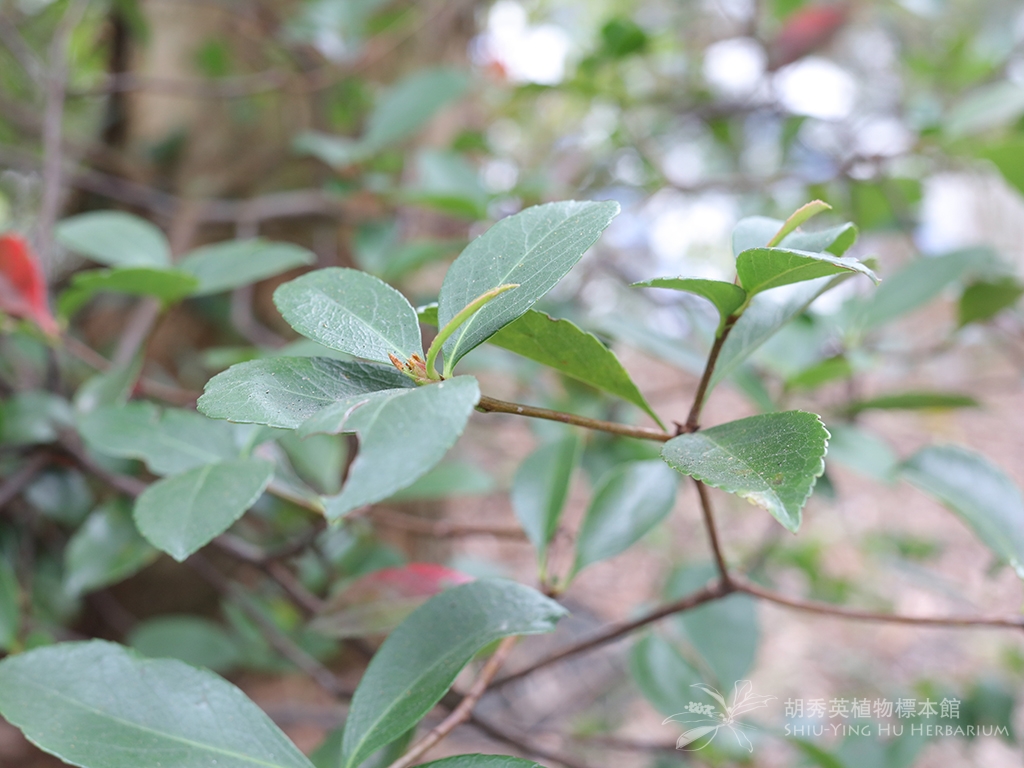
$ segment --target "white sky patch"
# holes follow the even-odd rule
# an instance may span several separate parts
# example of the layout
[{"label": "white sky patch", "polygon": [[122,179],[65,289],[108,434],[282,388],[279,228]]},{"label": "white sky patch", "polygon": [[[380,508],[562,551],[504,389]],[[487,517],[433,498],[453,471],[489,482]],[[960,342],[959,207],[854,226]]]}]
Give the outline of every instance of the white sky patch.
[{"label": "white sky patch", "polygon": [[856,127],[855,132],[856,153],[862,156],[870,157],[879,156],[894,156],[902,154],[912,146],[915,137],[900,120],[890,116],[876,116],[867,118]]},{"label": "white sky patch", "polygon": [[740,37],[720,41],[711,45],[705,50],[703,62],[703,74],[707,83],[717,94],[727,97],[738,98],[754,93],[761,81],[767,67],[767,57],[763,48],[756,40],[748,37]]},{"label": "white sky patch", "polygon": [[856,82],[852,76],[831,61],[818,57],[808,57],[778,71],[774,78],[775,89],[779,99],[785,108],[792,113],[827,120],[840,120],[848,116],[853,110],[857,94]]},{"label": "white sky patch", "polygon": [[716,279],[726,279],[726,262],[731,260],[731,252],[727,253],[731,230],[737,218],[735,202],[731,198],[717,195],[708,195],[692,200],[673,195],[652,200],[649,245],[662,274],[685,274],[689,276]]},{"label": "white sky patch", "polygon": [[498,0],[489,12],[486,30],[479,40],[479,51],[484,60],[499,63],[513,82],[555,85],[562,81],[565,74],[566,61],[570,47],[570,38],[562,28],[552,24],[530,25],[524,6],[513,0]]}]

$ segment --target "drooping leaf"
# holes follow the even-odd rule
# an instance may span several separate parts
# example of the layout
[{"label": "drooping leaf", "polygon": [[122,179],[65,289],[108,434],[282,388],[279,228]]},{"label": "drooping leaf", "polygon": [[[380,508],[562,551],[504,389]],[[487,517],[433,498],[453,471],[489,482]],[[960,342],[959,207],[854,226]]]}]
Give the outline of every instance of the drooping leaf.
[{"label": "drooping leaf", "polygon": [[101,506],[91,513],[70,539],[64,553],[64,591],[70,595],[80,595],[118,582],[134,574],[156,559],[158,552],[138,533],[128,507],[122,500],[114,500]]},{"label": "drooping leaf", "polygon": [[273,722],[236,687],[211,673],[174,660],[145,660],[117,644],[96,640],[86,642],[64,643],[30,651],[0,661],[0,713],[42,749],[81,768],[210,768],[312,768],[311,764]]},{"label": "drooping leaf", "polygon": [[997,260],[994,252],[985,248],[972,248],[934,257],[916,259],[899,271],[889,277],[859,306],[858,319],[864,329],[876,328],[925,305],[937,296],[950,284],[972,275],[986,274]]},{"label": "drooping leaf", "polygon": [[906,410],[941,409],[979,407],[979,402],[972,397],[961,393],[941,392],[916,391],[884,395],[862,400],[851,401],[846,407],[849,413],[855,414],[868,410]]},{"label": "drooping leaf", "polygon": [[[329,519],[336,520],[353,509],[385,499],[414,482],[441,461],[460,436],[481,394],[475,378],[465,376],[413,389],[394,390],[389,394],[379,394],[369,402],[342,412],[331,408],[305,424],[303,430],[339,432],[355,432],[359,438],[359,450],[340,494],[326,500],[326,513]],[[332,414],[337,417],[328,425]]]},{"label": "drooping leaf", "polygon": [[574,432],[558,440],[542,445],[531,453],[522,463],[515,474],[510,492],[510,499],[517,518],[538,553],[539,559],[543,562],[545,552],[558,527],[569,491],[573,474],[579,460],[581,443],[578,435]]},{"label": "drooping leaf", "polygon": [[921,449],[900,466],[901,475],[915,486],[936,498],[961,518],[975,533],[981,541],[1012,566],[1018,575],[1024,580],[1024,500],[1019,489],[1005,473],[979,454],[957,446],[932,446]]},{"label": "drooping leaf", "polygon": [[81,214],[63,220],[55,227],[54,235],[62,246],[102,264],[114,266],[168,267],[170,263],[170,246],[162,232],[151,223],[134,215],[115,211],[104,211]]},{"label": "drooping leaf", "polygon": [[824,467],[824,460],[829,433],[816,415],[798,410],[754,416],[674,438],[665,444],[661,455],[671,467],[709,485],[738,495],[767,510],[788,530],[794,532],[799,528],[802,509]]},{"label": "drooping leaf", "polygon": [[58,299],[58,313],[63,317],[71,317],[97,293],[110,292],[138,296],[153,296],[166,305],[172,304],[192,294],[199,284],[195,277],[181,270],[156,268],[145,266],[129,266],[110,269],[102,269],[79,272],[73,276],[70,287]]},{"label": "drooping leaf", "polygon": [[59,328],[49,308],[46,278],[38,258],[26,240],[17,234],[8,232],[0,235],[0,311],[6,314],[31,320],[45,333],[52,337],[59,335]]},{"label": "drooping leaf", "polygon": [[342,768],[354,768],[373,752],[412,727],[441,699],[459,672],[481,648],[503,637],[549,632],[566,612],[561,606],[532,589],[517,583],[495,579],[483,579],[442,592],[419,608],[391,633],[370,663],[354,695],[344,733]]},{"label": "drooping leaf", "polygon": [[649,633],[634,644],[629,656],[629,666],[632,678],[648,701],[663,715],[670,716],[683,712],[693,697],[693,685],[702,682],[701,676],[670,642],[658,634]]},{"label": "drooping leaf", "polygon": [[127,639],[127,644],[143,655],[152,658],[176,659],[196,667],[205,667],[214,671],[225,671],[236,665],[240,657],[237,645],[222,627],[214,622],[198,616],[184,615],[164,615],[146,620],[133,628]]},{"label": "drooping leaf", "polygon": [[177,265],[180,270],[193,276],[198,283],[192,295],[206,295],[220,292],[251,284],[294,268],[315,263],[315,255],[306,249],[290,243],[268,241],[260,238],[246,240],[230,241],[202,247],[191,252]]},{"label": "drooping leaf", "polygon": [[422,345],[416,313],[404,296],[379,279],[358,270],[343,268],[330,268],[314,271],[280,286],[274,293],[275,304],[287,322],[299,333],[327,347],[369,360],[390,364],[389,355],[394,354],[404,361],[414,354],[422,354]]},{"label": "drooping leaf", "polygon": [[[745,678],[755,661],[760,638],[756,601],[747,595],[734,594],[702,605],[679,615],[678,623],[685,632],[686,637],[703,659],[718,681],[720,689],[731,688],[735,682]],[[672,574],[665,596],[670,600],[677,599],[704,586],[715,574],[714,565],[684,567]]]},{"label": "drooping leaf", "polygon": [[210,419],[188,410],[168,408],[162,411],[152,403],[136,402],[121,406],[106,406],[97,409],[80,420],[79,431],[90,447],[100,453],[119,458],[131,458],[143,460],[151,472],[158,475],[171,475],[218,461],[236,458],[239,454],[232,428],[226,423]]},{"label": "drooping leaf", "polygon": [[366,400],[369,395],[385,390],[410,389],[416,385],[393,367],[319,357],[283,357],[240,363],[217,375],[207,383],[204,394],[198,399],[198,410],[212,418],[295,429],[322,410],[343,401],[348,403],[346,409]]},{"label": "drooping leaf", "polygon": [[260,459],[248,458],[204,465],[153,483],[136,500],[134,517],[140,533],[152,544],[181,562],[229,527],[259,498],[273,477],[273,465]]},{"label": "drooping leaf", "polygon": [[846,272],[853,272],[866,275],[877,283],[879,279],[870,268],[855,259],[828,254],[807,252],[776,247],[772,248],[763,247],[746,250],[740,253],[735,263],[741,286],[751,295],[782,286]]},{"label": "drooping leaf", "polygon": [[577,538],[574,571],[578,571],[590,564],[613,557],[633,545],[666,516],[674,504],[679,477],[662,460],[655,460],[623,463],[606,473],[596,488]]},{"label": "drooping leaf", "polygon": [[402,566],[378,570],[359,578],[331,600],[311,623],[309,628],[328,636],[338,638],[361,637],[386,634],[396,627],[410,614],[432,596],[452,587],[472,581],[472,577],[444,566],[431,563],[412,563]]},{"label": "drooping leaf", "polygon": [[616,202],[580,202],[568,201],[536,206],[501,220],[468,245],[447,271],[440,293],[438,318],[441,328],[476,298],[503,285],[514,284],[520,286],[494,299],[459,328],[444,346],[446,371],[450,371],[464,355],[527,311],[559,281],[579,260],[620,210]]},{"label": "drooping leaf", "polygon": [[961,327],[973,322],[984,322],[994,317],[1002,311],[1015,305],[1024,293],[1024,286],[1011,276],[995,280],[974,282],[966,288],[960,298],[958,317]]},{"label": "drooping leaf", "polygon": [[[834,227],[814,232],[792,232],[779,243],[779,247],[816,253],[828,252],[836,256],[842,256],[855,242],[857,235],[857,229],[851,222]],[[781,220],[760,216],[743,218],[738,222],[732,233],[733,254],[737,258],[741,252],[751,249],[765,247],[785,223]]]},{"label": "drooping leaf", "polygon": [[701,296],[711,301],[720,314],[719,330],[723,327],[728,317],[741,307],[746,300],[747,294],[745,290],[739,286],[728,282],[708,279],[686,278],[672,278],[665,277],[632,284],[636,287],[646,287],[663,288],[687,292]]}]

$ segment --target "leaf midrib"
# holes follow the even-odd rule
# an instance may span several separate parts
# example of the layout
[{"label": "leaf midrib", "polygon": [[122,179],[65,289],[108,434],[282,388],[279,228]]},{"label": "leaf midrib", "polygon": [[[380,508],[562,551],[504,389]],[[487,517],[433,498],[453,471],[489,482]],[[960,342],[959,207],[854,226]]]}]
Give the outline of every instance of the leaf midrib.
[{"label": "leaf midrib", "polygon": [[288,768],[280,763],[271,763],[251,756],[187,739],[187,738],[160,731],[154,728],[121,718],[78,699],[73,698],[56,689],[45,686],[28,677],[27,684],[48,692],[53,696],[81,709],[111,720],[117,723],[179,743],[194,747],[202,750],[239,759],[266,768]]},{"label": "leaf midrib", "polygon": [[[401,345],[381,332],[366,319],[354,312],[346,306],[329,295],[322,289],[318,287],[312,287],[309,293],[319,295],[339,309],[345,314],[353,318],[380,339],[394,351],[399,353],[404,357],[408,357],[407,350]],[[378,362],[387,363],[388,361],[377,358],[367,358]],[[336,347],[331,347],[343,352],[347,351]],[[415,314],[415,310],[408,304],[410,310]],[[379,304],[378,298],[374,296],[374,301]]]},{"label": "leaf midrib", "polygon": [[[791,256],[809,260],[795,266],[774,274],[770,279],[762,280],[759,285],[744,289],[752,296],[767,289],[762,287],[793,273],[820,263],[836,267],[842,271],[858,272],[856,266],[837,263],[835,260],[843,257],[833,256],[829,258],[812,254],[797,254],[789,252]],[[821,275],[818,277],[825,277],[828,275]]]},{"label": "leaf midrib", "polygon": [[[765,487],[767,492],[771,494],[788,516],[790,513],[776,491],[762,474],[741,457],[737,455],[729,448],[724,444],[719,442],[705,432],[699,434],[699,436],[726,452],[730,456],[738,461],[741,465],[749,470],[761,480]],[[705,482],[710,482],[703,478],[698,478]],[[739,492],[738,488],[732,492]]]}]

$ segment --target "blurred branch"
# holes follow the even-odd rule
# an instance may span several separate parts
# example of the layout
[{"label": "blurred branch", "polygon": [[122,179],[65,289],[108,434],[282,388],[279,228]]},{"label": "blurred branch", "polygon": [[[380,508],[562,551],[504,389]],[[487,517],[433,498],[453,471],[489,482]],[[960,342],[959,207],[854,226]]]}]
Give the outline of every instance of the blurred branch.
[{"label": "blurred branch", "polygon": [[18,63],[29,78],[39,87],[43,84],[46,76],[45,69],[41,61],[18,30],[17,26],[7,13],[0,14],[0,41],[8,50]]},{"label": "blurred branch", "polygon": [[6,477],[0,487],[0,510],[4,507],[21,493],[24,489],[47,464],[50,459],[45,452],[37,452],[30,455],[27,461],[16,470]]},{"label": "blurred branch", "polygon": [[478,410],[486,412],[511,414],[554,421],[624,436],[665,442],[671,439],[673,435],[653,428],[637,427],[625,424],[600,420],[559,411],[500,400],[486,396],[482,396],[477,406]]}]

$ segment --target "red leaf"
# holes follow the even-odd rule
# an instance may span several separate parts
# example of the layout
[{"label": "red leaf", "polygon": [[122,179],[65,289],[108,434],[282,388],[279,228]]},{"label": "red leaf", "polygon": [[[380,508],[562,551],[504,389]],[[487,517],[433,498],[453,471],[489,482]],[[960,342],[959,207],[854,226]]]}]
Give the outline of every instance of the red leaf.
[{"label": "red leaf", "polygon": [[58,335],[58,326],[49,309],[46,282],[37,258],[23,238],[17,235],[8,233],[0,236],[0,310],[12,316],[31,320],[47,334],[54,337]]},{"label": "red leaf", "polygon": [[810,5],[795,12],[787,19],[782,29],[770,46],[770,66],[773,70],[791,63],[824,46],[829,42],[847,21],[849,10],[847,3]]},{"label": "red leaf", "polygon": [[339,638],[359,637],[385,634],[402,622],[409,614],[430,597],[447,589],[474,580],[468,575],[440,565],[428,563],[413,563],[405,566],[379,570],[357,579],[331,602],[311,624],[313,629],[323,634]]}]

